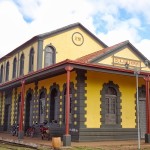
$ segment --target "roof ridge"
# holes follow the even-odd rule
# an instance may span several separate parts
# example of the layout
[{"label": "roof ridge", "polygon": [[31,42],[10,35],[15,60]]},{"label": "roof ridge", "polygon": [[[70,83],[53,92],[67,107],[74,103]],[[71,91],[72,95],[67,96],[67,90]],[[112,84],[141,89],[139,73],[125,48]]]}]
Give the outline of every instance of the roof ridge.
[{"label": "roof ridge", "polygon": [[25,47],[34,41],[37,40],[44,38],[51,35],[56,34],[65,30],[76,27],[76,26],[80,26],[82,28],[91,36],[97,41],[103,45],[105,47],[109,47],[104,43],[90,31],[84,26],[79,22],[75,22],[77,23],[74,23],[67,25],[66,26],[55,29],[48,32],[43,33],[39,34],[36,35],[31,38],[15,48],[11,51],[5,55],[0,58],[0,61],[2,61],[2,60],[18,51],[24,47]]},{"label": "roof ridge", "polygon": [[58,27],[57,29],[54,29],[48,32],[42,33],[35,36],[41,37],[46,36],[44,35],[55,33],[55,32],[64,30],[78,25],[83,26],[80,22],[75,22],[77,23],[73,23],[62,27]]}]

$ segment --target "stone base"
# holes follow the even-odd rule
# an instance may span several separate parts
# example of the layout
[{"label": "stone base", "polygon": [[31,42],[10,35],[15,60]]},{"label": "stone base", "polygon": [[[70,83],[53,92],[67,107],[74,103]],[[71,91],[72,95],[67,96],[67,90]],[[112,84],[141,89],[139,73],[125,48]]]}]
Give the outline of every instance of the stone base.
[{"label": "stone base", "polygon": [[145,143],[150,143],[150,134],[145,134]]},{"label": "stone base", "polygon": [[63,135],[63,146],[71,146],[71,135]]},{"label": "stone base", "polygon": [[24,131],[19,131],[18,134],[18,139],[20,139],[18,140],[23,139],[24,135]]}]

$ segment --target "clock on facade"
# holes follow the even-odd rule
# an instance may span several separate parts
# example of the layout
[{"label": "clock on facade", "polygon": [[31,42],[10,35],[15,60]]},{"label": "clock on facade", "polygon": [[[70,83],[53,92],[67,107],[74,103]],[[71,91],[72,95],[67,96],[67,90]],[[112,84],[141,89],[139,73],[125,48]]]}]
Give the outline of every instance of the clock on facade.
[{"label": "clock on facade", "polygon": [[78,32],[74,32],[76,33],[73,33],[72,38],[73,43],[78,46],[81,46],[84,42],[84,38],[82,34]]}]

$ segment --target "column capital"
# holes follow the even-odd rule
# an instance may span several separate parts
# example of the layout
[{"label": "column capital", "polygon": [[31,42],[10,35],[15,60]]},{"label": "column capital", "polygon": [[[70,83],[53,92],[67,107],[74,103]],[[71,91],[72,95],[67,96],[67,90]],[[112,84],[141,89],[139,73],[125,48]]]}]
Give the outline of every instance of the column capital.
[{"label": "column capital", "polygon": [[144,79],[146,81],[150,81],[150,76],[148,75],[149,76],[145,76]]},{"label": "column capital", "polygon": [[69,65],[68,64],[65,68],[66,71],[70,71],[73,70],[73,67]]},{"label": "column capital", "polygon": [[21,84],[25,84],[25,80],[23,78],[21,81]]}]

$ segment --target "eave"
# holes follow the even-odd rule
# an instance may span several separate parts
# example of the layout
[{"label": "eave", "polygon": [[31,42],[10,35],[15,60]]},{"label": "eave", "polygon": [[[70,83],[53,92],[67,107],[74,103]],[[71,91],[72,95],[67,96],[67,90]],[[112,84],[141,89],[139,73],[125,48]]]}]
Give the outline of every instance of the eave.
[{"label": "eave", "polygon": [[[66,73],[65,67],[69,65],[73,67],[74,68],[73,70],[79,69],[83,70],[87,70],[100,72],[104,72],[116,74],[120,74],[130,76],[134,76],[134,70],[131,70],[123,68],[119,68],[111,66],[107,66],[96,64],[87,63],[83,63],[66,59],[68,60],[65,60],[56,64],[47,67],[34,72],[28,73],[30,74],[25,75],[13,80],[0,84],[0,91],[5,90],[7,89],[21,86],[21,81],[24,80],[26,84],[32,83],[34,82],[55,76]],[[141,71],[139,75],[139,77],[144,77],[150,75],[150,73],[149,72]]]},{"label": "eave", "polygon": [[99,43],[105,48],[108,47],[107,45],[98,38],[86,28],[80,23],[75,23],[70,25],[69,25],[55,30],[41,34],[35,36],[30,39],[22,44],[16,48],[14,49],[10,52],[4,56],[0,58],[0,62],[1,62],[10,57],[11,57],[22,49],[26,48],[27,47],[30,45],[35,42],[38,42],[38,40],[42,40],[49,37],[59,34],[68,30],[72,29],[76,27],[80,27],[90,35],[95,40]]}]

